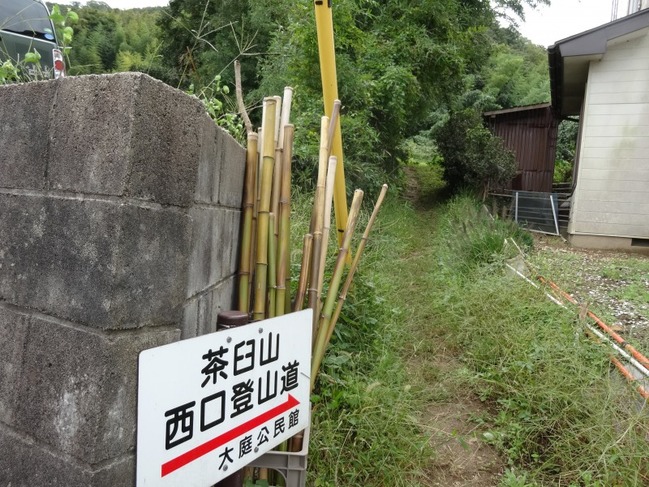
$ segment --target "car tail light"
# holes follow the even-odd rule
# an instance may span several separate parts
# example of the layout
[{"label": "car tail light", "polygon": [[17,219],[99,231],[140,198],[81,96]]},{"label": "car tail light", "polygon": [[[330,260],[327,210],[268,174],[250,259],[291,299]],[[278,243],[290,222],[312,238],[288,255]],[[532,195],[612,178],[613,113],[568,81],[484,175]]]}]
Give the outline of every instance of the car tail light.
[{"label": "car tail light", "polygon": [[64,59],[62,53],[59,49],[52,49],[53,57],[54,65],[53,63],[54,78],[57,79],[61,77],[65,77],[65,64]]}]

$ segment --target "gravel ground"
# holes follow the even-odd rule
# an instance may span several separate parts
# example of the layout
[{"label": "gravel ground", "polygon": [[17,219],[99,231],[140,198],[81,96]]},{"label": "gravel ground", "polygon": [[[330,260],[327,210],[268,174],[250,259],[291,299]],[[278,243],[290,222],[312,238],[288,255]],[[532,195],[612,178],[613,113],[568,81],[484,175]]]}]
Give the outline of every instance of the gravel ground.
[{"label": "gravel ground", "polygon": [[555,282],[567,292],[574,296],[580,303],[587,303],[589,308],[628,340],[637,343],[645,351],[649,351],[649,255],[634,254],[621,252],[589,250],[572,248],[562,239],[538,235],[536,239],[535,249],[528,257],[540,274]]}]

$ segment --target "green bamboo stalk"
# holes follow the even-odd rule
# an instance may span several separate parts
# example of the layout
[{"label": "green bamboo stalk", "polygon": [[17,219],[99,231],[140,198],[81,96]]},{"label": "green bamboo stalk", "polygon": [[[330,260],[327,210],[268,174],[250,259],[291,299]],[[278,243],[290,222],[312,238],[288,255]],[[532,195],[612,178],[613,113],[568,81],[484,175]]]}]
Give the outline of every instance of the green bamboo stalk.
[{"label": "green bamboo stalk", "polygon": [[341,292],[339,296],[336,308],[330,322],[329,331],[327,335],[326,343],[329,343],[334,330],[340,315],[343,305],[346,300],[348,292],[350,288],[368,239],[376,218],[381,207],[388,189],[388,185],[384,184],[375,204],[373,211],[367,224],[363,235],[355,253],[352,264],[347,276]]},{"label": "green bamboo stalk", "polygon": [[293,307],[294,312],[302,310],[306,294],[307,284],[309,277],[310,263],[311,259],[313,238],[312,234],[305,234],[303,242],[303,246],[301,266],[300,274],[298,284],[298,288],[295,301]]},{"label": "green bamboo stalk", "polygon": [[277,256],[275,232],[276,224],[276,218],[275,214],[271,212],[269,215],[268,256],[269,263],[268,270],[268,285],[267,318],[272,318],[276,316],[276,303],[277,281]]},{"label": "green bamboo stalk", "polygon": [[275,100],[271,98],[265,98],[264,104],[266,111],[262,127],[264,145],[262,151],[263,163],[262,167],[258,216],[256,264],[253,321],[264,319],[266,310],[268,259],[268,241],[270,204],[275,150],[273,134],[276,106]]},{"label": "green bamboo stalk", "polygon": [[343,242],[338,255],[330,285],[320,320],[317,340],[312,355],[311,386],[311,391],[314,388],[318,372],[321,364],[328,344],[326,340],[328,335],[331,318],[347,257],[356,225],[363,197],[363,191],[356,189],[350,210],[347,226],[343,236]]},{"label": "green bamboo stalk", "polygon": [[283,165],[282,182],[280,190],[280,200],[278,264],[277,277],[276,316],[282,316],[290,306],[290,295],[288,300],[289,306],[287,307],[287,301],[288,289],[290,277],[289,273],[290,265],[290,212],[291,170],[292,148],[294,132],[294,126],[288,125],[283,130],[284,136]]},{"label": "green bamboo stalk", "polygon": [[248,313],[250,305],[250,285],[252,241],[254,203],[256,196],[256,175],[258,152],[257,144],[258,138],[257,133],[248,133],[247,144],[243,212],[243,226],[241,242],[240,264],[239,269],[239,293],[238,306],[239,310]]},{"label": "green bamboo stalk", "polygon": [[328,155],[328,140],[327,142],[328,132],[329,120],[326,116],[321,118],[321,137],[318,178],[317,182],[313,212],[312,216],[313,236],[313,246],[311,259],[310,280],[308,292],[309,300],[309,307],[314,310],[313,325],[313,339],[317,333],[318,320],[318,316],[320,305],[318,297],[318,282],[322,239],[324,220],[325,194],[325,189]]}]

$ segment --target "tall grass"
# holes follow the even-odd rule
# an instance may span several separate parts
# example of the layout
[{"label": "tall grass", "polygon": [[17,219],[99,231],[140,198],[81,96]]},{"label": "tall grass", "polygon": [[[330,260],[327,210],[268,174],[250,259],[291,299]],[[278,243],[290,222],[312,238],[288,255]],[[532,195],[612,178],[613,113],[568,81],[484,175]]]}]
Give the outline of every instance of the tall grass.
[{"label": "tall grass", "polygon": [[[383,280],[386,276],[369,272],[378,255],[384,250],[380,244],[377,248],[374,235],[380,239],[382,223],[380,218],[370,239],[360,270],[355,277],[352,291],[348,297],[324,361],[312,399],[313,405],[308,478],[308,485],[323,486],[413,486],[424,485],[424,466],[432,454],[428,444],[428,438],[416,419],[423,405],[414,392],[399,352],[398,341],[409,340],[407,330],[402,329],[399,308],[393,306],[377,287],[376,278]],[[309,214],[310,198],[303,195],[295,195],[292,220],[293,248],[299,248],[299,240],[309,225],[308,218],[299,216]],[[336,243],[335,228],[329,239],[331,245],[327,270],[331,269],[335,253],[331,251]],[[369,202],[358,226],[363,228],[371,210]],[[300,259],[294,255],[292,261],[294,266]],[[325,276],[325,282],[329,282],[329,276]]]},{"label": "tall grass", "polygon": [[[426,475],[434,457],[426,433],[436,426],[423,414],[428,404],[466,395],[466,389],[484,403],[486,412],[475,419],[481,424],[482,441],[493,444],[501,452],[508,469],[502,479],[504,486],[649,486],[649,431],[646,410],[630,387],[611,370],[606,349],[586,338],[574,314],[549,302],[543,293],[506,271],[505,262],[518,252],[504,243],[506,236],[529,248],[533,239],[511,223],[491,219],[478,203],[468,197],[457,198],[436,210],[414,209],[393,196],[384,206],[367,248],[360,273],[344,309],[315,394],[310,452],[309,486],[406,486],[429,485]],[[462,362],[462,373],[450,381],[434,370],[433,357],[443,352],[455,354]]]},{"label": "tall grass", "polygon": [[529,243],[529,238],[505,222],[493,221],[469,198],[459,198],[448,204],[435,241],[441,265],[437,274],[438,290],[432,303],[450,337],[475,375],[475,390],[492,409],[495,428],[484,437],[505,452],[511,466],[526,470],[527,485],[647,485],[649,481],[648,417],[634,393],[611,372],[606,351],[585,336],[573,313],[546,300],[543,294],[520,279],[505,272],[502,263],[513,249],[503,246],[505,236],[514,237],[520,243]]}]

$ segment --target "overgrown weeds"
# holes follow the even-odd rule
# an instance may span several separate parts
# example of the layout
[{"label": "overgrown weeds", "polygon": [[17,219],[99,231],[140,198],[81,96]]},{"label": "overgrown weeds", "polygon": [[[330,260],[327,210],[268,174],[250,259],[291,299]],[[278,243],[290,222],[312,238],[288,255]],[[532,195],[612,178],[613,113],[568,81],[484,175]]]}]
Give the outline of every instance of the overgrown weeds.
[{"label": "overgrown weeds", "polygon": [[[493,220],[465,197],[449,203],[437,235],[436,245],[440,254],[439,289],[434,304],[446,330],[462,352],[462,357],[475,374],[475,390],[493,411],[494,428],[484,436],[505,453],[511,466],[526,470],[524,485],[645,485],[649,480],[649,463],[646,457],[648,428],[646,412],[628,387],[611,374],[606,351],[586,337],[574,314],[553,304],[538,290],[504,271],[503,263],[515,250],[503,245],[504,237],[515,238],[519,244],[530,244],[530,238],[508,223]],[[502,480],[509,485],[518,485],[506,477]],[[509,471],[508,478],[521,478]]]},{"label": "overgrown weeds", "polygon": [[[413,388],[400,355],[398,342],[409,341],[409,333],[401,324],[401,310],[383,295],[375,278],[384,279],[384,275],[368,271],[375,266],[377,256],[386,257],[393,252],[373,237],[366,249],[364,269],[356,275],[352,293],[348,298],[324,362],[313,399],[313,413],[310,448],[309,484],[319,486],[412,486],[423,485],[423,466],[431,455],[426,436],[416,420],[421,403]],[[308,220],[293,219],[296,246],[298,237],[308,225]],[[300,214],[309,214],[303,210],[309,203],[305,197],[298,196],[293,210]],[[373,234],[384,235],[384,219],[380,217]],[[332,232],[331,241],[336,241]]]},{"label": "overgrown weeds", "polygon": [[[483,402],[486,411],[474,417],[482,433],[480,440],[498,448],[508,466],[501,479],[501,486],[639,486],[649,484],[648,438],[649,432],[646,409],[632,389],[609,367],[608,351],[586,337],[575,313],[552,304],[543,293],[507,271],[504,264],[519,252],[504,240],[512,237],[521,247],[531,248],[532,238],[511,223],[492,219],[480,204],[468,197],[458,197],[436,211],[417,211],[395,198],[385,204],[365,255],[364,265],[345,308],[344,317],[328,355],[314,403],[309,482],[313,485],[431,485],[425,474],[435,454],[427,443],[426,430],[421,413],[428,404],[472,394]],[[465,366],[452,381],[431,369],[431,359],[442,351],[455,353]]]}]

